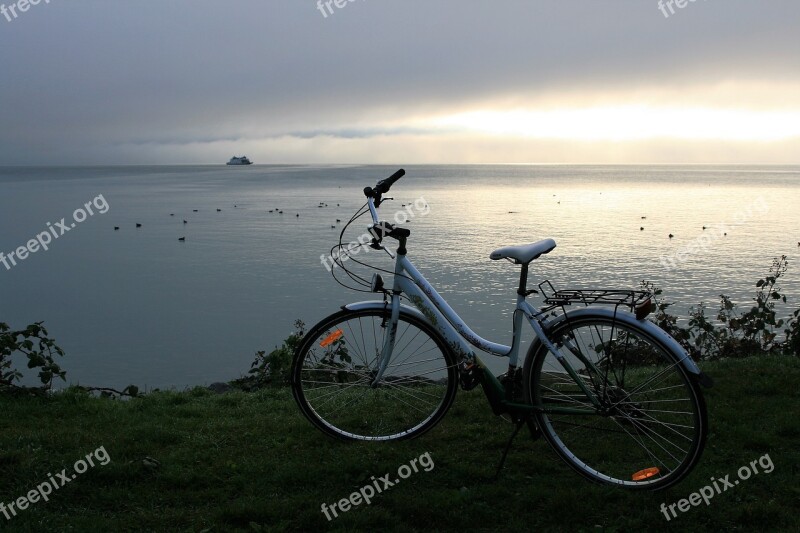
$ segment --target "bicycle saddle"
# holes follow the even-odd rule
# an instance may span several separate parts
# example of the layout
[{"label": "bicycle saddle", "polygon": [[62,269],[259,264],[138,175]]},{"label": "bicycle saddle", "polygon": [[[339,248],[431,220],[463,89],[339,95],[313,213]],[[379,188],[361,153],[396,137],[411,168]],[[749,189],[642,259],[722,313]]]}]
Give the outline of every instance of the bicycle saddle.
[{"label": "bicycle saddle", "polygon": [[493,251],[490,255],[490,259],[494,260],[505,259],[512,259],[517,264],[526,264],[551,251],[556,247],[556,242],[552,239],[545,239],[531,244],[515,246],[507,246]]}]

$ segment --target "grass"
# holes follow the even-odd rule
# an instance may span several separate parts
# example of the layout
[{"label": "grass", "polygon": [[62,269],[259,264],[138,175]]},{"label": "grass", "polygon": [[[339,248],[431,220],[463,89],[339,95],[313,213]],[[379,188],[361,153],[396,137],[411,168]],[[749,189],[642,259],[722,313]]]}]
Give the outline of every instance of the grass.
[{"label": "grass", "polygon": [[[38,502],[8,521],[0,513],[0,531],[115,531],[428,530],[515,530],[612,531],[677,528],[691,530],[800,530],[796,506],[800,490],[798,471],[800,424],[797,414],[800,359],[785,357],[764,357],[718,361],[701,365],[716,380],[715,388],[706,391],[711,427],[702,463],[679,485],[660,493],[633,493],[588,483],[563,464],[543,440],[531,441],[523,431],[517,439],[500,480],[493,476],[512,425],[492,415],[480,389],[458,395],[449,415],[429,433],[412,441],[386,444],[346,443],[327,438],[302,417],[288,389],[218,395],[204,389],[156,393],[128,401],[103,400],[70,390],[50,398],[0,396],[0,502],[10,503],[89,453],[102,446],[112,459],[107,465],[92,468],[52,494],[49,502]],[[383,474],[392,472],[428,451],[435,465],[429,473],[422,470],[381,494],[329,522],[321,512],[321,503],[335,503]],[[659,507],[685,498],[710,482],[710,477],[735,479],[737,469],[768,453],[776,468],[770,473],[759,474],[667,522]]]}]

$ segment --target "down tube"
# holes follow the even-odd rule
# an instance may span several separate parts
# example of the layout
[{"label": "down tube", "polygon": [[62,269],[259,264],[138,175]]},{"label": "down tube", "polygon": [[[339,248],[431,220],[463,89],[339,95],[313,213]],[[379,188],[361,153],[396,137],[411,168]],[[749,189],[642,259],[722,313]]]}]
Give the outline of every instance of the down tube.
[{"label": "down tube", "polygon": [[[447,335],[444,330],[450,329],[449,333],[456,332],[474,346],[480,349],[499,356],[508,356],[511,351],[511,347],[486,340],[479,336],[471,330],[430,284],[417,270],[405,256],[401,256],[399,260],[402,267],[414,281],[413,285],[407,278],[401,276],[395,276],[395,282],[403,292],[407,294],[411,300],[433,323],[445,336],[449,341],[453,335]],[[444,317],[449,324],[441,326],[432,320],[431,316],[440,320]],[[435,308],[429,307],[428,302],[432,303]]]}]

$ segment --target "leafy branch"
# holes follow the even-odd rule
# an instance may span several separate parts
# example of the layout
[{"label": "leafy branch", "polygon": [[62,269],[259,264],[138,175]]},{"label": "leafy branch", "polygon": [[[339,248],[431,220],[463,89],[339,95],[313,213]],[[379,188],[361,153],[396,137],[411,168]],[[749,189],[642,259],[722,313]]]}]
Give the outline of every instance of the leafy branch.
[{"label": "leafy branch", "polygon": [[27,368],[32,369],[39,369],[38,376],[44,388],[48,391],[52,386],[54,378],[58,377],[65,381],[65,373],[55,361],[55,356],[63,356],[64,352],[49,336],[42,322],[36,322],[21,330],[11,330],[7,324],[0,322],[0,387],[16,387],[15,383],[24,375],[12,365],[12,356],[16,353],[21,353],[28,358]]}]

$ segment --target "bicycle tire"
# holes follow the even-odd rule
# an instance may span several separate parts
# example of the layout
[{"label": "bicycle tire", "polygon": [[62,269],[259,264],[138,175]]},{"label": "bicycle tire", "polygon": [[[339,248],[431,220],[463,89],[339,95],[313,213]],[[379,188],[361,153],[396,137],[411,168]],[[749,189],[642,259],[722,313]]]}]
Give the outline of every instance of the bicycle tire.
[{"label": "bicycle tire", "polygon": [[[631,321],[620,321],[603,314],[584,314],[572,320],[569,314],[552,328],[548,336],[564,357],[572,358],[580,378],[604,404],[605,413],[586,415],[545,412],[557,405],[583,410],[591,407],[588,397],[557,362],[557,358],[539,341],[529,348],[523,370],[525,400],[538,407],[535,414],[537,424],[548,443],[565,462],[583,476],[595,482],[633,489],[661,490],[675,484],[685,477],[699,461],[705,444],[708,428],[706,405],[697,381],[679,363],[684,354],[677,353],[662,341]],[[593,351],[597,357],[594,369],[580,361],[574,351],[576,346],[590,361]],[[600,328],[609,333],[606,339]],[[620,341],[625,340],[624,353]]]},{"label": "bicycle tire", "polygon": [[294,355],[291,376],[293,396],[304,415],[319,429],[330,436],[346,440],[369,441],[385,441],[409,439],[421,435],[436,425],[450,408],[456,394],[458,381],[455,356],[439,333],[426,321],[404,311],[400,313],[394,351],[379,385],[371,387],[390,312],[372,309],[356,311],[343,310],[324,319],[312,328],[299,345]]}]

